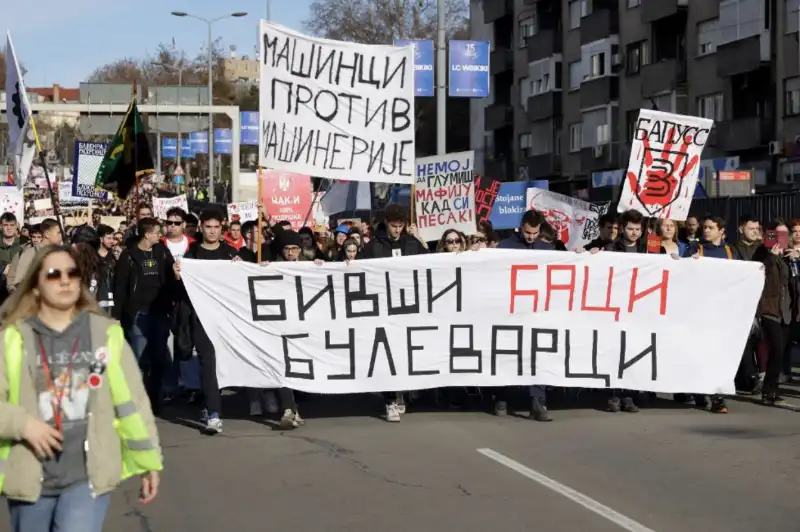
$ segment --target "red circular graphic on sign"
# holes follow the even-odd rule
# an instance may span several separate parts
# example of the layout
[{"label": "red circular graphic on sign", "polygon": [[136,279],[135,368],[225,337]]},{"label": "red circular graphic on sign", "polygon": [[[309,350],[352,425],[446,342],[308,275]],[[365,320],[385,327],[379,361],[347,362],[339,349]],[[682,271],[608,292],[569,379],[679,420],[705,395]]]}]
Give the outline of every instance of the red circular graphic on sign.
[{"label": "red circular graphic on sign", "polygon": [[100,376],[96,374],[93,374],[89,376],[88,382],[89,386],[93,389],[99,388],[101,384],[102,380]]}]

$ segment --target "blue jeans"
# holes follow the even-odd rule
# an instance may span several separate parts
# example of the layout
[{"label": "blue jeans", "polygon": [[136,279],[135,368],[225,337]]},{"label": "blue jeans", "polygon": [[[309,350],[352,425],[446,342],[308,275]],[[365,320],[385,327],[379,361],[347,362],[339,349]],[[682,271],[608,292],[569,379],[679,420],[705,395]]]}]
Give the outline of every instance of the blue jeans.
[{"label": "blue jeans", "polygon": [[167,343],[169,335],[169,319],[166,315],[137,312],[132,323],[127,327],[126,337],[139,363],[150,399],[155,402],[158,398],[163,378],[169,371],[172,363]]},{"label": "blue jeans", "polygon": [[42,496],[34,503],[14,501],[8,501],[12,532],[101,532],[110,500],[109,493],[94,498],[87,483],[79,483],[69,488],[57,496]]}]

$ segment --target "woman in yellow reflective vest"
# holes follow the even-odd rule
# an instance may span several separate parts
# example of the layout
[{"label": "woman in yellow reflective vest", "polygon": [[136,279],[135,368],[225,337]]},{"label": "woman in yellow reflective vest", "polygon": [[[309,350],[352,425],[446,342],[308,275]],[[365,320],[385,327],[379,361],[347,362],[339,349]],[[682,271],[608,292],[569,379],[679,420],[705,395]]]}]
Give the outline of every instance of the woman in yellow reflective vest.
[{"label": "woman in yellow reflective vest", "polygon": [[154,419],[138,366],[118,324],[103,315],[83,284],[74,251],[66,247],[48,246],[39,251],[23,281],[0,309],[0,351],[0,493],[8,499],[13,532],[101,532],[111,493],[126,477],[139,476],[141,480],[140,500],[149,503],[157,494],[163,464]]}]

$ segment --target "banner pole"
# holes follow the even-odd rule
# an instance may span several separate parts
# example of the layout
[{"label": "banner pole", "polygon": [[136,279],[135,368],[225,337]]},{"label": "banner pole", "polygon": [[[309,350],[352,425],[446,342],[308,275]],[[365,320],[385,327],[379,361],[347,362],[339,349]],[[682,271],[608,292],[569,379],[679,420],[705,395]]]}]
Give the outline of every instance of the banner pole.
[{"label": "banner pole", "polygon": [[[32,112],[29,117],[35,141],[47,183],[49,195],[52,203],[55,217],[62,235],[62,239],[66,239],[66,235],[64,231],[59,203],[55,196],[47,165],[33,117]],[[25,180],[27,183],[27,176],[25,176]],[[25,184],[23,183],[23,188]]]},{"label": "banner pole", "polygon": [[410,224],[416,224],[415,211],[415,184],[412,184],[410,190],[410,197],[409,201],[410,213]]},{"label": "banner pole", "polygon": [[257,171],[257,181],[258,179],[257,188],[258,208],[257,210],[258,214],[256,243],[257,247],[256,253],[257,255],[257,263],[261,264],[262,260],[263,232],[263,218],[261,208],[264,204],[262,195],[263,191],[262,177],[261,174],[262,170],[260,166]]},{"label": "banner pole", "polygon": [[312,188],[312,198],[311,205],[304,219],[302,226],[305,227],[308,222],[309,218],[310,218],[314,208],[314,200],[319,192],[322,186],[323,180],[328,178],[321,178],[317,186]]}]

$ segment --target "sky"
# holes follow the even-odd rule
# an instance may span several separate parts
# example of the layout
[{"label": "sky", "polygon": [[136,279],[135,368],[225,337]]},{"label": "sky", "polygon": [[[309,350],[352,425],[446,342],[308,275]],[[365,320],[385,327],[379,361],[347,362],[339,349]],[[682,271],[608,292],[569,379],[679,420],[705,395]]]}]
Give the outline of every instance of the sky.
[{"label": "sky", "polygon": [[[207,41],[207,25],[195,19],[172,17],[170,11],[182,11],[208,19],[239,11],[248,12],[246,17],[221,20],[213,25],[213,39],[221,37],[226,52],[231,44],[237,46],[237,56],[247,55],[253,58],[259,19],[266,17],[267,0],[228,0],[224,2],[204,0],[51,0],[37,0],[30,5],[35,7],[35,17],[26,9],[5,10],[3,20],[11,33],[17,56],[27,71],[25,81],[26,87],[48,87],[56,83],[67,88],[75,88],[99,66],[127,57],[142,59],[154,54],[160,43],[170,44],[174,37],[177,48],[186,51],[188,57],[195,57]],[[296,30],[302,30],[302,23],[308,17],[310,0],[271,0],[271,17],[273,21]]]}]

